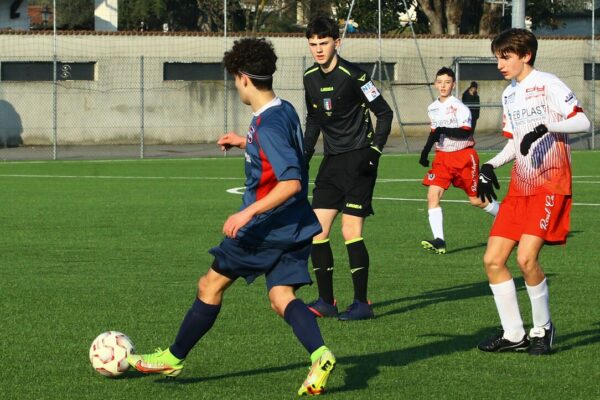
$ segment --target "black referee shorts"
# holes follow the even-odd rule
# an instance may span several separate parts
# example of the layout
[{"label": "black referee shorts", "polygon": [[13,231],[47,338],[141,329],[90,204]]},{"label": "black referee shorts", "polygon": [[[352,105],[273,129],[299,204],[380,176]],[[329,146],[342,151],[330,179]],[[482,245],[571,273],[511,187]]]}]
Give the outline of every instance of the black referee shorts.
[{"label": "black referee shorts", "polygon": [[368,152],[374,151],[368,147],[366,148],[335,155],[326,155],[321,164],[315,182],[312,205],[313,209],[335,209],[346,214],[364,218],[374,213],[372,206],[373,191],[377,176],[376,172],[366,174],[360,173],[360,168]]}]

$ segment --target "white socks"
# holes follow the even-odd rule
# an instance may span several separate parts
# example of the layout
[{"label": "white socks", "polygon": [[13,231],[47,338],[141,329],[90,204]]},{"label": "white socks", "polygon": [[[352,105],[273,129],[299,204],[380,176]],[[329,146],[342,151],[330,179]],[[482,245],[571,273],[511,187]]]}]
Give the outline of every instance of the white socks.
[{"label": "white socks", "polygon": [[535,286],[528,286],[526,283],[526,288],[531,302],[533,323],[534,327],[542,327],[546,329],[550,327],[551,320],[549,306],[549,296],[547,283],[545,277],[542,282]]},{"label": "white socks", "polygon": [[487,206],[482,209],[493,216],[496,216],[498,212],[499,208],[499,204],[497,201],[493,200],[487,205]]},{"label": "white socks", "polygon": [[515,284],[513,279],[497,284],[489,284],[492,291],[504,333],[503,337],[512,342],[520,342],[526,334],[521,317],[518,303]]},{"label": "white socks", "polygon": [[434,239],[437,238],[444,240],[443,225],[443,215],[441,206],[436,208],[428,209],[429,221],[430,225]]}]

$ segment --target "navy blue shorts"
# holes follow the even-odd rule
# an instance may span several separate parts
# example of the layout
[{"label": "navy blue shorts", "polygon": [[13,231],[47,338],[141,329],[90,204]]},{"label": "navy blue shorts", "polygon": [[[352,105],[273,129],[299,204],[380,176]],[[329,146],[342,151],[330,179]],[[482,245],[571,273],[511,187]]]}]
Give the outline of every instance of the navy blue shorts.
[{"label": "navy blue shorts", "polygon": [[224,238],[220,245],[209,250],[209,253],[215,257],[212,268],[218,273],[234,280],[240,277],[245,278],[248,284],[252,283],[259,275],[265,275],[268,290],[275,286],[292,286],[296,288],[312,283],[308,269],[308,260],[311,250],[312,240],[297,244],[289,249],[265,248],[252,248],[242,246],[239,241],[228,238]]}]

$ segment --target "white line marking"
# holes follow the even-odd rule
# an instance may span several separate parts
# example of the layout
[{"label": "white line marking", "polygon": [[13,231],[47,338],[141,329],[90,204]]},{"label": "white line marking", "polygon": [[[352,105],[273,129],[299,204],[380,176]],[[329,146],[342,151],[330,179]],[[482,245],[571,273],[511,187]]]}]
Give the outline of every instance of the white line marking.
[{"label": "white line marking", "polygon": [[[80,178],[87,179],[137,179],[160,180],[242,180],[245,178],[239,177],[187,177],[147,176],[107,176],[101,175],[97,176],[77,175],[44,175],[22,174],[0,174],[0,177],[38,178],[51,178],[74,179]],[[426,198],[415,199],[407,198],[383,197],[373,197],[374,200],[395,201],[418,202],[427,202]],[[241,195],[244,187],[237,187],[226,190],[230,193]],[[421,181],[421,179],[398,179],[396,180],[390,179],[389,182],[406,182]],[[458,200],[442,199],[442,202],[453,203],[470,203],[466,200]],[[594,203],[572,203],[573,205],[582,206],[600,206],[600,204]],[[600,183],[593,181],[576,181],[575,183]]]},{"label": "white line marking", "polygon": [[175,176],[171,177],[167,176],[108,176],[100,175],[96,176],[76,175],[36,175],[14,174],[0,174],[0,177],[11,177],[34,178],[55,178],[74,179],[78,178],[89,179],[143,179],[166,180],[239,180],[243,181],[244,177],[181,177]]},{"label": "white line marking", "polygon": [[[427,200],[426,198],[420,199],[403,198],[383,197],[373,197],[374,200],[398,201],[417,202],[426,202]],[[441,202],[456,203],[469,203],[469,200],[458,200],[442,199]],[[600,206],[600,204],[592,203],[572,203],[573,205],[582,206]]]}]

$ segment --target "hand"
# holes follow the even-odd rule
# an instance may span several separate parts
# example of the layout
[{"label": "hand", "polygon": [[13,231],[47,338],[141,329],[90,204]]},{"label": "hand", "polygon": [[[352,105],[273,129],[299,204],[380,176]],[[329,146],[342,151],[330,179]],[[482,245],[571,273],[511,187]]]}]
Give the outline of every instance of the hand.
[{"label": "hand", "polygon": [[361,171],[366,174],[373,173],[377,171],[379,159],[381,155],[381,151],[375,146],[368,147],[363,150],[364,158],[362,164]]},{"label": "hand", "polygon": [[246,138],[238,135],[233,132],[229,132],[223,136],[216,142],[220,147],[222,151],[226,151],[234,147],[238,147],[242,149],[246,148]]},{"label": "hand", "polygon": [[419,160],[419,164],[420,164],[424,167],[429,167],[429,163],[428,156],[430,149],[424,148],[421,153],[420,159]]},{"label": "hand", "polygon": [[252,215],[246,211],[246,209],[234,214],[228,217],[223,226],[222,233],[229,238],[234,239],[240,229],[244,226],[252,219]]},{"label": "hand", "polygon": [[478,178],[477,195],[483,203],[486,199],[490,202],[497,198],[493,188],[499,189],[500,187],[496,175],[494,171],[494,167],[490,164],[483,164],[480,169],[479,177]]},{"label": "hand", "polygon": [[520,146],[520,150],[521,154],[525,156],[528,155],[530,148],[533,143],[544,135],[548,132],[547,126],[540,124],[534,128],[534,130],[526,134],[521,141]]}]

